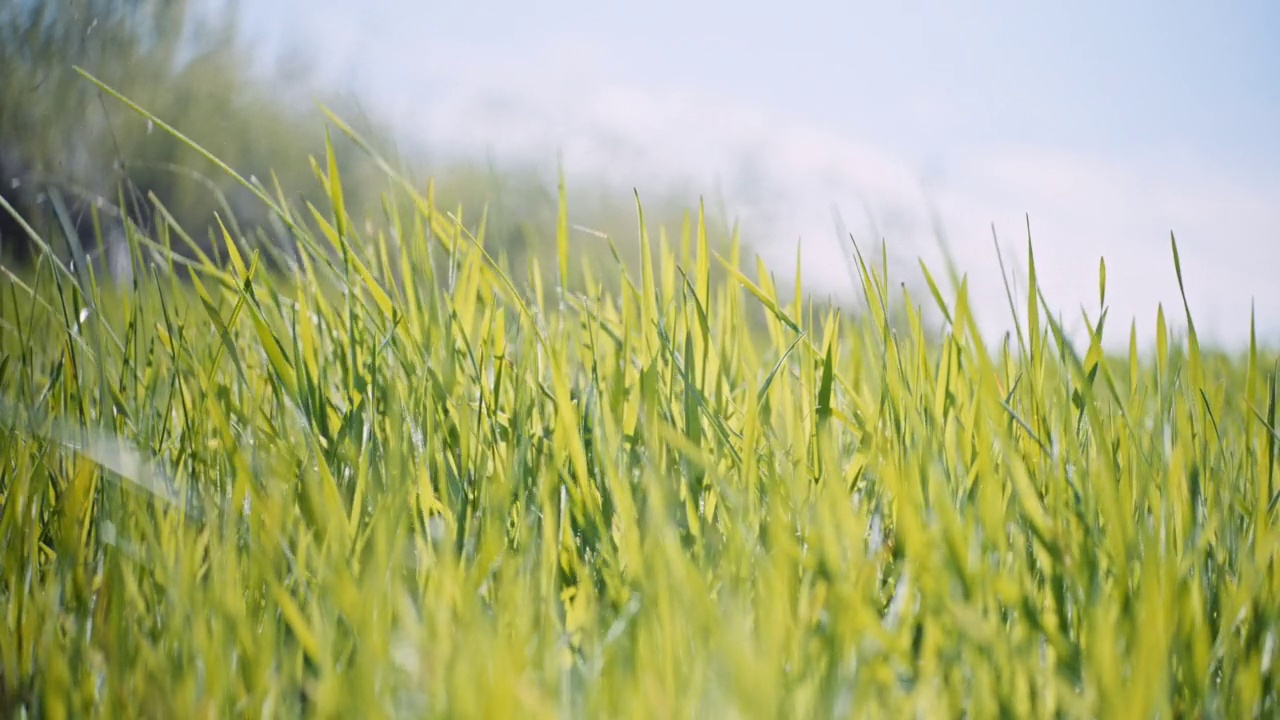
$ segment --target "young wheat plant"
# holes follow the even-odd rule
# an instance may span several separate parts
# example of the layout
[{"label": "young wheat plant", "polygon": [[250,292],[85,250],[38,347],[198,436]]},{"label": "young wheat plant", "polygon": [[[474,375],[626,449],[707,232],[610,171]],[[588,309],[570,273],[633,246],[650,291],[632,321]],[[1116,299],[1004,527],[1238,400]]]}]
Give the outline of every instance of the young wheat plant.
[{"label": "young wheat plant", "polygon": [[[702,217],[655,243],[638,212],[639,268],[580,266],[563,193],[554,267],[509,268],[478,226],[379,160],[389,180],[380,218],[370,224],[347,208],[332,150],[314,164],[324,205],[291,206],[282,190],[242,180],[291,232],[297,248],[274,252],[224,230],[210,256],[157,206],[154,233],[129,232],[133,284],[115,287],[35,236],[45,250],[30,271],[7,271],[0,290],[0,713],[21,717],[958,717],[1256,717],[1280,714],[1276,358],[1255,343],[1238,355],[1202,350],[1188,310],[1185,335],[1173,340],[1161,309],[1154,352],[1140,353],[1132,326],[1127,357],[1104,353],[1105,271],[1087,348],[1074,347],[1040,292],[1029,246],[1025,297],[1009,296],[1016,332],[994,340],[979,333],[963,280],[948,292],[924,272],[941,331],[927,330],[921,305],[889,278],[886,263],[855,255],[863,309],[849,314],[779,289],[768,271],[744,272],[738,245],[709,238]],[[162,130],[179,131],[116,95]]]}]

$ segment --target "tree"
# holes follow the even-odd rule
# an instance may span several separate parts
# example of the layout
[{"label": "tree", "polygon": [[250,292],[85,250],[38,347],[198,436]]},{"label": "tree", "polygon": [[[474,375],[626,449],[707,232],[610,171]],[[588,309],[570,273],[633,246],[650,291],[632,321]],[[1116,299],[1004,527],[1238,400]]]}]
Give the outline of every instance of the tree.
[{"label": "tree", "polygon": [[[66,197],[77,232],[88,232],[91,206],[122,221],[126,217],[146,230],[159,202],[198,240],[207,238],[216,213],[234,210],[245,227],[266,225],[266,211],[250,200],[249,195],[182,143],[155,128],[105,95],[74,70],[78,65],[169,122],[246,176],[270,178],[274,170],[287,190],[315,189],[305,157],[322,149],[321,126],[313,109],[279,95],[280,79],[271,68],[265,71],[240,36],[236,4],[195,4],[187,0],[0,0],[0,194],[33,224],[55,236],[67,226],[53,211],[51,196]],[[8,213],[0,211],[0,245],[12,258],[27,255],[27,236]],[[363,164],[344,146],[346,184],[359,194]],[[305,86],[292,78],[289,87]]]}]

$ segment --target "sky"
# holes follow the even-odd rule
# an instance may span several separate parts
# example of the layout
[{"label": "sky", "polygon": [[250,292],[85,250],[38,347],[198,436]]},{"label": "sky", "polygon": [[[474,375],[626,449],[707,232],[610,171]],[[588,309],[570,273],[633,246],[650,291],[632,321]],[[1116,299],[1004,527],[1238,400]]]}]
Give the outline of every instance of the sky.
[{"label": "sky", "polygon": [[551,175],[561,158],[571,183],[605,183],[654,195],[674,187],[721,200],[755,250],[788,278],[799,243],[808,290],[844,299],[858,292],[844,259],[850,244],[836,222],[866,246],[885,241],[895,280],[919,284],[918,258],[943,275],[940,236],[969,284],[983,327],[999,333],[1010,323],[992,230],[1009,265],[1024,266],[1029,222],[1040,280],[1049,303],[1076,329],[1082,308],[1097,317],[1098,259],[1106,258],[1112,340],[1124,340],[1131,319],[1143,339],[1152,337],[1159,302],[1173,318],[1183,314],[1170,249],[1170,233],[1177,236],[1191,311],[1202,338],[1229,345],[1247,341],[1252,310],[1262,337],[1280,345],[1280,42],[1280,2],[1125,2],[789,2],[482,0],[463,2],[267,0],[243,6],[247,30],[267,47],[302,49],[327,84],[357,89],[361,102],[413,139],[442,153],[543,167]]}]

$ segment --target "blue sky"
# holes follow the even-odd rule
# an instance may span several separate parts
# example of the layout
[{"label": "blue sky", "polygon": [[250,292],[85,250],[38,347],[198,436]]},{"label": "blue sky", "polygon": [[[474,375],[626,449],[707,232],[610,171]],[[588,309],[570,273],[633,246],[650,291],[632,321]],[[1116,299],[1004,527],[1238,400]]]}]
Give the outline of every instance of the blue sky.
[{"label": "blue sky", "polygon": [[1114,322],[1136,316],[1141,334],[1151,331],[1156,303],[1177,304],[1167,234],[1177,232],[1198,325],[1217,340],[1238,341],[1247,334],[1249,307],[1256,305],[1262,329],[1280,340],[1280,51],[1280,3],[1048,3],[970,2],[837,3],[502,1],[441,3],[268,0],[246,8],[248,25],[272,45],[321,49],[313,58],[328,81],[360,87],[363,100],[432,147],[551,167],[561,153],[571,177],[598,177],[622,188],[677,186],[708,195],[718,189],[764,257],[787,263],[801,240],[815,289],[840,295],[851,291],[831,217],[833,205],[859,237],[885,237],[906,280],[915,279],[914,257],[937,261],[930,211],[939,211],[950,247],[973,282],[986,323],[997,330],[1006,314],[991,242],[991,223],[1015,257],[1023,256],[1024,213],[1029,213],[1049,300],[1072,317],[1095,296],[1098,256],[1107,257]]}]

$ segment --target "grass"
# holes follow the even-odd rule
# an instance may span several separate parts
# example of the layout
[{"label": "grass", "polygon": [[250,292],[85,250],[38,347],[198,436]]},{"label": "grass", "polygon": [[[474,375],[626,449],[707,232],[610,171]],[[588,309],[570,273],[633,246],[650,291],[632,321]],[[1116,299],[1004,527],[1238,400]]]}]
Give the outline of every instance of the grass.
[{"label": "grass", "polygon": [[130,233],[134,286],[113,287],[47,253],[32,271],[0,285],[0,418],[0,710],[19,717],[118,716],[1092,717],[1267,716],[1280,712],[1275,662],[1280,604],[1275,357],[1254,345],[1235,356],[1200,349],[1188,310],[1186,337],[1172,342],[1162,309],[1154,353],[1104,354],[1105,269],[1089,347],[1073,348],[1038,289],[1029,247],[1026,296],[1009,298],[1018,331],[992,344],[978,334],[963,282],[948,292],[926,274],[932,305],[947,321],[939,334],[925,330],[921,308],[875,259],[856,256],[867,311],[852,317],[778,289],[768,272],[743,273],[737,245],[718,246],[697,221],[655,243],[638,212],[639,269],[582,265],[563,204],[556,267],[511,268],[459,210],[447,211],[389,167],[383,219],[360,223],[348,213],[333,153],[313,164],[328,205],[300,208],[254,184],[244,183],[295,232],[300,252],[283,273],[267,273],[261,253],[227,231],[214,256],[183,261],[181,228],[163,223],[152,238]]}]

